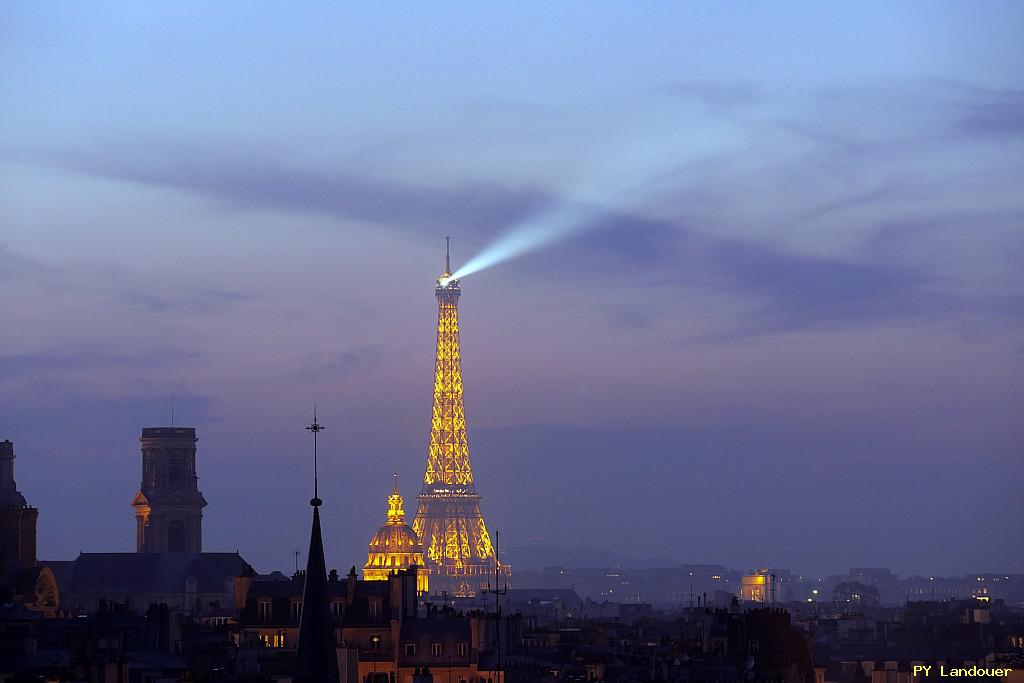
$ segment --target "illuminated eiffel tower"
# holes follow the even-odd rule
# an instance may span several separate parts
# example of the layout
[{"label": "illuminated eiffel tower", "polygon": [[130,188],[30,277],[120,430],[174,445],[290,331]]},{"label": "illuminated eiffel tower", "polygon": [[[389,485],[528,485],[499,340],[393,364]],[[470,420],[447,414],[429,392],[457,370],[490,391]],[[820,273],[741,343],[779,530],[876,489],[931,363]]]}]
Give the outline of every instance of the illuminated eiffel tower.
[{"label": "illuminated eiffel tower", "polygon": [[444,592],[456,596],[474,596],[490,583],[497,587],[496,573],[506,578],[511,574],[508,565],[498,563],[480,508],[480,497],[475,490],[467,437],[464,407],[458,312],[457,306],[461,291],[459,281],[451,278],[450,258],[446,244],[445,270],[436,282],[435,293],[438,303],[438,321],[433,405],[428,458],[413,528],[425,548],[426,558],[431,567],[430,589],[432,593]]}]

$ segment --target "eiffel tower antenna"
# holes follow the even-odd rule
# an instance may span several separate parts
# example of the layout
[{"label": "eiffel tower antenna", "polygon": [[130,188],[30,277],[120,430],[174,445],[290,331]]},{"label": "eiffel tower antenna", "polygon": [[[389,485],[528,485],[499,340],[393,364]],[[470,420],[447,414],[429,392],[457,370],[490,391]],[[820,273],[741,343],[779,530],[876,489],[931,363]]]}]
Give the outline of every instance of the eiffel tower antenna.
[{"label": "eiffel tower antenna", "polygon": [[318,496],[318,467],[317,444],[317,436],[319,432],[325,429],[324,425],[319,424],[317,417],[317,408],[314,402],[313,421],[306,429],[312,432],[313,436],[314,454],[314,496],[310,503],[313,507],[319,507],[322,503]]},{"label": "eiffel tower antenna", "polygon": [[445,267],[445,274],[451,274],[450,257],[450,237],[446,237],[446,244]]}]

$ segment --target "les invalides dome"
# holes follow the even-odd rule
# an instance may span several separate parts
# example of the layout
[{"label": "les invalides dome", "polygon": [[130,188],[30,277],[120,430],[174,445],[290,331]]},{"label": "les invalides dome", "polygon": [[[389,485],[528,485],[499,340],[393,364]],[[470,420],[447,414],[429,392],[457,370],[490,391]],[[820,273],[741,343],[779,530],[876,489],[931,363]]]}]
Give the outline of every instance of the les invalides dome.
[{"label": "les invalides dome", "polygon": [[393,493],[387,497],[388,507],[386,523],[377,530],[369,544],[368,559],[363,569],[363,580],[386,580],[391,573],[397,570],[417,565],[417,592],[424,594],[428,589],[428,571],[424,565],[423,547],[415,532],[404,520],[404,500],[398,491],[397,474],[395,474]]}]

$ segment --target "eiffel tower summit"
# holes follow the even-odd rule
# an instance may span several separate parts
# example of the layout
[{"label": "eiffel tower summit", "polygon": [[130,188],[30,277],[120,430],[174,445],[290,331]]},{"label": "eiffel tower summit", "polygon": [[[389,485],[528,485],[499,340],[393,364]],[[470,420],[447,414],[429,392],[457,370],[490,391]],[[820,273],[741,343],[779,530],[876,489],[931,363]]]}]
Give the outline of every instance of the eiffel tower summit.
[{"label": "eiffel tower summit", "polygon": [[458,310],[458,303],[461,293],[460,282],[452,277],[449,251],[446,238],[445,270],[436,281],[435,293],[438,304],[437,340],[432,414],[428,458],[413,528],[423,545],[431,568],[430,591],[464,597],[474,596],[491,583],[498,589],[497,574],[507,578],[510,574],[510,567],[498,561],[480,509],[480,496],[476,491],[471,467],[464,406]]}]

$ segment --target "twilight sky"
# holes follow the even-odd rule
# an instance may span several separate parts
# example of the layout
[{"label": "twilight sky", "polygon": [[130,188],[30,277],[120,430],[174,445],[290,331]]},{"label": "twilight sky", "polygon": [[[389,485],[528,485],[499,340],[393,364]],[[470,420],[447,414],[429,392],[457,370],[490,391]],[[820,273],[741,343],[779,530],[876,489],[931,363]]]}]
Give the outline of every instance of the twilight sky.
[{"label": "twilight sky", "polygon": [[238,550],[260,570],[288,569],[308,538],[311,443],[304,427],[317,400],[324,425],[321,483],[328,564],[343,569],[365,562],[366,542],[384,518],[391,471],[397,470],[410,514],[425,462],[432,384],[435,309],[432,287],[450,233],[456,266],[517,225],[539,230],[570,216],[573,229],[555,244],[466,277],[460,309],[471,451],[485,516],[504,544],[585,547],[698,562],[830,572],[854,566],[890,566],[901,573],[1024,572],[1020,522],[1024,517],[1024,280],[1024,5],[1019,2],[517,3],[515,10],[450,3],[325,4],[3,2],[0,16],[0,437],[15,441],[19,489],[40,509],[40,557],[69,560],[80,551],[134,550],[133,496],[140,480],[139,430],[168,423],[172,393],[179,423],[198,427],[205,550]]}]

